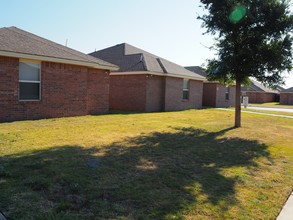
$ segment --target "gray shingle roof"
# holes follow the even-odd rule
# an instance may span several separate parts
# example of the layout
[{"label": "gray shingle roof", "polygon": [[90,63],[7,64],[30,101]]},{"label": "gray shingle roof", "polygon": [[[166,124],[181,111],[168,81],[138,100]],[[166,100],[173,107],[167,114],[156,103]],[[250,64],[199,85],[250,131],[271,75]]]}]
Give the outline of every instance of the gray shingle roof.
[{"label": "gray shingle roof", "polygon": [[205,78],[198,74],[192,72],[179,65],[157,56],[148,52],[125,43],[119,44],[115,46],[91,53],[89,54],[95,57],[102,59],[115,64],[120,67],[119,72],[148,71],[146,72],[166,74],[166,76],[171,75],[182,78],[186,77],[195,78],[199,80],[205,80]]},{"label": "gray shingle roof", "polygon": [[290,88],[286,89],[285,89],[282,91],[280,92],[289,93],[293,93],[293,87]]},{"label": "gray shingle roof", "polygon": [[206,74],[205,69],[199,66],[186,66],[185,68],[188,70],[198,74],[204,77],[208,76],[207,75],[207,72]]},{"label": "gray shingle roof", "polygon": [[248,86],[243,86],[241,87],[241,91],[259,92],[276,93],[278,93],[278,91],[270,88],[266,87],[260,83],[253,80],[251,80],[251,84]]},{"label": "gray shingle roof", "polygon": [[285,90],[282,86],[278,86],[277,85],[276,90],[280,92]]},{"label": "gray shingle roof", "polygon": [[60,59],[66,61],[75,61],[79,62],[84,63],[85,66],[90,65],[97,65],[106,69],[112,68],[116,69],[118,68],[114,65],[105,61],[93,57],[53,42],[38,36],[15,27],[0,28],[0,52],[9,52],[19,54],[32,55],[37,56],[41,58],[47,58]]}]

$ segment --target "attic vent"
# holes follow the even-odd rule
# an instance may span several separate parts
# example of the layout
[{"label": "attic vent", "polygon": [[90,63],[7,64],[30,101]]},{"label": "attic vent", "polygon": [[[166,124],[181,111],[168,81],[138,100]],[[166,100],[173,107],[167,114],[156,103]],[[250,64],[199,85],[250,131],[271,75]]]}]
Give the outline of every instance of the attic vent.
[{"label": "attic vent", "polygon": [[161,58],[156,58],[156,59],[158,62],[160,66],[164,73],[167,73],[167,71],[164,66],[160,59]]}]

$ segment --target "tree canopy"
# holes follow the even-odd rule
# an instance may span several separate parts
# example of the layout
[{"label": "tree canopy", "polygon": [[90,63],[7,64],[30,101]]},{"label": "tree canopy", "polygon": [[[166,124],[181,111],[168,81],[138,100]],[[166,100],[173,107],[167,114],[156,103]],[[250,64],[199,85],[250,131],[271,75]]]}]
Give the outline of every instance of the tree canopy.
[{"label": "tree canopy", "polygon": [[[236,82],[236,89],[240,90],[239,84],[246,82],[251,76],[264,84],[272,87],[283,82],[282,75],[282,71],[291,71],[292,67],[292,44],[293,16],[289,8],[290,1],[286,0],[227,0],[223,1],[215,0],[200,0],[204,7],[209,13],[199,17],[203,22],[202,26],[206,28],[206,33],[213,34],[216,38],[216,46],[218,58],[209,60],[208,61],[207,71],[209,80],[218,80],[222,82],[228,83],[232,81]],[[240,93],[236,91],[236,102],[240,97]]]}]

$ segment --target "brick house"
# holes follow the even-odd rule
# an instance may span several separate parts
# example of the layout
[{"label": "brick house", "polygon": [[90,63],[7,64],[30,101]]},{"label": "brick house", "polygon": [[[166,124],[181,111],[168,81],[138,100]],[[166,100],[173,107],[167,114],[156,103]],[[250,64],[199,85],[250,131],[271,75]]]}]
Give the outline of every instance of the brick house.
[{"label": "brick house", "polygon": [[249,100],[249,103],[259,103],[274,102],[278,102],[280,97],[279,91],[268,88],[263,85],[262,84],[252,80],[249,86],[243,86],[241,87],[241,91],[243,96],[248,96]]},{"label": "brick house", "polygon": [[[235,95],[236,93],[235,86],[227,86],[216,81],[209,81],[205,80],[203,86],[203,101],[202,105],[206,107],[213,107],[220,108],[231,107],[235,106]],[[202,67],[196,66],[187,66],[189,67],[185,67],[185,68],[202,76],[206,78],[207,75],[205,71]]]},{"label": "brick house", "polygon": [[292,87],[290,88],[289,88],[280,92],[280,104],[282,104],[293,105],[293,87]]},{"label": "brick house", "polygon": [[0,28],[0,121],[9,121],[58,117],[75,116],[91,114],[98,114],[108,112],[109,106],[109,70],[118,70],[117,66],[58,44],[22,30],[15,27]]},{"label": "brick house", "polygon": [[140,49],[125,43],[91,53],[90,55],[112,63],[120,67],[119,72],[112,72],[110,75],[110,109],[146,112],[183,110],[187,109],[202,108],[202,93],[204,77],[189,71],[183,67]]}]

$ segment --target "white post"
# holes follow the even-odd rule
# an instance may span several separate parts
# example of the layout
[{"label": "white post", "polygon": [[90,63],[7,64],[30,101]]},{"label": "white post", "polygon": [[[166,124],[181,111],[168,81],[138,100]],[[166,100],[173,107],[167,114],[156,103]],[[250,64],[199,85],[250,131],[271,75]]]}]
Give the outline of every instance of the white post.
[{"label": "white post", "polygon": [[244,96],[243,98],[243,102],[244,108],[247,108],[249,103],[249,97],[248,96]]}]

